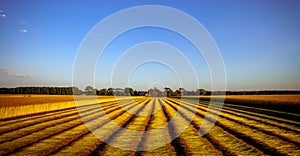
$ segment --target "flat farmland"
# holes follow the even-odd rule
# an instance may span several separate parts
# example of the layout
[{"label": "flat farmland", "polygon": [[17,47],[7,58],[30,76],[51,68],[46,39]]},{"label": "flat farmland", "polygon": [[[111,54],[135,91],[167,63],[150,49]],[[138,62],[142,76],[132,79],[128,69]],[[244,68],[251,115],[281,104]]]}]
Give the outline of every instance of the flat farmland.
[{"label": "flat farmland", "polygon": [[[36,105],[36,110],[25,114],[13,112],[13,115],[9,115],[8,107],[12,107],[16,110],[21,111],[22,103],[9,105],[7,101],[0,104],[0,111],[5,109],[6,115],[0,119],[0,155],[300,155],[300,114],[296,112],[291,112],[262,108],[254,106],[231,103],[225,103],[222,110],[217,103],[209,107],[209,101],[201,100],[194,98],[169,98],[147,97],[134,97],[130,98],[122,97],[118,98],[110,97],[101,97],[95,101],[91,99],[82,99],[80,106],[75,107],[74,102],[71,98],[65,101],[73,103],[64,107],[61,102],[59,107],[54,106],[58,101],[43,104],[24,102],[31,107]],[[221,111],[215,124],[206,134],[200,135],[199,130],[203,122],[213,122],[220,110]],[[161,128],[166,127],[157,135],[145,132]],[[150,148],[159,143],[158,140],[163,140],[167,143],[157,148]],[[131,135],[125,130],[139,131],[141,135]],[[104,136],[101,140],[93,134],[100,134]],[[111,128],[110,123],[113,122],[119,127]],[[189,125],[181,133],[182,125]],[[51,106],[38,108],[38,105],[46,105]],[[138,149],[150,149],[142,151],[135,151]],[[25,97],[18,99],[31,98],[35,96]],[[211,115],[204,118],[207,113]],[[52,110],[50,107],[56,107]]]}]

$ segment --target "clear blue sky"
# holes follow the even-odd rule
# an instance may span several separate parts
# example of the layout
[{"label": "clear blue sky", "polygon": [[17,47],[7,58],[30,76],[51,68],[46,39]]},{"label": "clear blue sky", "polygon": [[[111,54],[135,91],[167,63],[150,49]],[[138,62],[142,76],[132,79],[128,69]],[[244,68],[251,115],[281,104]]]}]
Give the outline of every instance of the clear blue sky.
[{"label": "clear blue sky", "polygon": [[[204,25],[216,42],[222,55],[226,69],[227,77],[227,90],[290,89],[300,90],[300,1],[255,0],[251,1],[176,1],[170,0],[158,1],[119,1],[113,0],[107,1],[35,0],[0,0],[0,87],[31,86],[71,86],[73,66],[76,54],[81,42],[90,30],[100,21],[111,14],[126,8],[141,5],[160,5],[172,7],[183,11],[191,15]],[[126,49],[138,43],[153,40],[167,43],[179,49],[190,60],[196,71],[199,78],[199,84],[204,88],[210,88],[210,76],[204,59],[189,42],[173,32],[161,29],[148,27],[134,30],[120,36],[109,46],[99,61],[95,75],[97,88],[110,87],[110,77],[114,64]],[[145,90],[158,81],[174,89],[179,86],[175,74],[165,66],[153,63],[142,66],[135,70],[130,81],[130,86],[138,89]],[[114,87],[124,87],[128,84],[122,84]],[[186,89],[195,89],[192,84]]]}]

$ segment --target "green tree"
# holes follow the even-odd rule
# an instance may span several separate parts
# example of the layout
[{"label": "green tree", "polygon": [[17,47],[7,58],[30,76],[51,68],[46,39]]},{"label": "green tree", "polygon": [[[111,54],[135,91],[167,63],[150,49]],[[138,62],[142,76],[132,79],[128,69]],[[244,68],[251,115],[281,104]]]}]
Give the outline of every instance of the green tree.
[{"label": "green tree", "polygon": [[85,89],[85,93],[88,95],[96,95],[96,89],[95,89],[91,86],[87,86]]}]

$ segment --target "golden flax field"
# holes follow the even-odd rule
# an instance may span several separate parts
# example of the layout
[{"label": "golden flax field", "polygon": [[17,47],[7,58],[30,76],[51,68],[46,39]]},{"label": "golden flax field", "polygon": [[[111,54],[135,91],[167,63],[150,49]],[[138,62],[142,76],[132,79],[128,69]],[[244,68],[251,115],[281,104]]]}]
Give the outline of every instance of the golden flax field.
[{"label": "golden flax field", "polygon": [[[267,103],[268,107],[279,104],[278,102],[274,104],[274,99],[283,100],[290,100],[288,105],[300,103],[298,95],[291,96],[277,95],[270,99],[263,96],[255,97],[237,96],[233,98],[243,101],[238,104],[232,103],[225,103],[214,126],[204,135],[200,135],[199,130],[203,122],[213,122],[212,117],[217,115],[220,110],[217,103],[208,110],[209,101],[199,100],[195,97],[173,98],[138,97],[103,97],[94,98],[87,96],[81,96],[76,108],[72,96],[13,95],[0,95],[0,110],[1,114],[0,123],[0,155],[300,155],[300,114],[295,111],[289,112],[256,107],[258,104]],[[257,100],[254,106],[241,104],[247,102],[248,98]],[[150,148],[161,143],[157,140],[163,140],[167,143],[156,148]],[[159,128],[159,134],[145,133]],[[127,130],[138,131],[138,135],[130,135]],[[120,127],[111,128],[111,121]],[[94,134],[99,134],[106,137],[100,139]],[[139,152],[135,149],[150,149]],[[188,125],[186,129],[182,129],[184,124]],[[205,117],[206,113],[210,113],[210,117]],[[231,97],[227,97],[226,102]]]}]

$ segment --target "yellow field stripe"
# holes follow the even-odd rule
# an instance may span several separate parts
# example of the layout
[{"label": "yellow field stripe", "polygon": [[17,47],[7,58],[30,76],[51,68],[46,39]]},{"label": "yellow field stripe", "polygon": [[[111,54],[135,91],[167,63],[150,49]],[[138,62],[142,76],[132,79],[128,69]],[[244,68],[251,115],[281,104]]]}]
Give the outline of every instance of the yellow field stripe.
[{"label": "yellow field stripe", "polygon": [[[81,137],[77,140],[73,142],[67,146],[60,150],[55,152],[54,155],[87,155],[94,151],[99,145],[103,143],[99,138],[94,135],[94,134],[101,133],[105,134],[107,132],[107,136],[108,135],[112,132],[111,131],[105,131],[105,126],[108,124],[106,124],[103,126],[93,130],[93,133],[89,133]],[[89,124],[97,124],[97,122],[105,120],[106,117],[102,117],[102,120],[101,118],[96,120],[94,120]],[[110,112],[115,116],[116,119],[119,115],[117,115],[123,111],[120,108],[119,111]],[[127,108],[132,107],[129,105],[126,106],[122,108],[128,110]],[[131,103],[134,105],[136,105],[136,103]]]},{"label": "yellow field stripe", "polygon": [[[52,123],[52,127],[47,128],[43,130],[25,136],[21,138],[16,139],[11,142],[7,142],[3,144],[1,144],[0,149],[0,154],[2,153],[6,153],[11,152],[16,149],[30,143],[35,143],[35,144],[30,146],[26,148],[26,147],[19,151],[20,152],[25,154],[26,153],[35,153],[47,151],[50,147],[49,144],[43,148],[42,148],[45,143],[43,142],[44,140],[40,141],[36,143],[35,142],[43,138],[45,138],[59,132],[62,132],[61,135],[54,135],[54,138],[58,136],[59,137],[64,136],[64,138],[70,138],[70,134],[69,136],[68,133],[82,133],[82,131],[76,131],[70,130],[68,129],[74,127],[78,126],[80,130],[82,127],[83,129],[87,127],[86,126],[82,124],[82,118],[80,118],[73,120],[57,125],[55,125],[55,123]],[[97,119],[99,122],[98,118],[104,115],[104,113],[102,112],[96,113],[100,110],[95,110],[91,112],[90,113],[89,111],[87,116],[83,117],[85,121],[92,120],[86,124],[92,123],[93,119]],[[50,145],[55,145],[55,141],[59,143],[62,140],[58,139],[53,139],[52,138],[53,144]],[[33,145],[35,145],[40,148],[34,148],[35,146]],[[117,114],[117,111],[113,112]],[[56,120],[52,121],[56,122]],[[35,149],[37,150],[32,150]]]},{"label": "yellow field stripe", "polygon": [[[148,156],[153,155],[176,155],[176,152],[174,148],[171,144],[171,139],[169,135],[169,128],[161,129],[163,125],[165,125],[167,121],[167,119],[162,109],[158,98],[155,98],[154,105],[154,112],[149,126],[149,130],[157,130],[155,134],[151,133],[148,133],[144,142],[143,143],[144,149],[147,149],[149,150],[141,152],[143,156],[144,155]],[[163,139],[163,142],[168,142],[165,145],[158,148],[152,149],[149,149],[149,148],[153,147],[153,145],[157,145],[160,141],[161,143]]]},{"label": "yellow field stripe", "polygon": [[[42,115],[44,116],[37,115],[37,116],[33,118],[33,116],[31,119],[23,120],[2,126],[0,126],[0,133],[2,133],[29,126],[41,123],[46,122],[53,120],[59,120],[60,118],[64,118],[72,115],[76,115],[78,114],[77,109],[74,108],[74,109],[67,111],[63,111],[52,113],[47,114],[49,115]],[[92,105],[94,106],[85,107],[81,109],[81,112],[84,113],[88,111],[90,111],[100,106],[96,105]],[[112,102],[110,102],[108,106],[105,107],[112,107],[114,103]]]},{"label": "yellow field stripe", "polygon": [[[187,151],[188,155],[220,155],[221,153],[216,149],[215,149],[213,145],[204,138],[199,135],[199,133],[198,129],[196,129],[191,125],[189,125],[183,132],[179,137],[183,140],[185,144],[184,145]],[[192,117],[194,116],[192,113],[185,109],[183,109],[179,106],[170,102],[171,103],[166,103],[166,107],[171,111],[176,111],[172,108],[177,108],[180,116],[178,119],[174,118],[174,123],[178,129],[182,124],[184,122],[188,123],[191,119],[189,120],[184,118],[180,113],[182,113],[188,116],[188,117]],[[201,123],[202,122],[202,118],[197,118],[196,120]]]},{"label": "yellow field stripe", "polygon": [[[126,127],[131,123],[135,116],[134,115],[127,112],[125,112],[121,115],[120,115],[113,120],[114,121],[117,123],[110,122],[109,122],[100,129],[96,129],[93,133],[101,136],[103,137],[101,139],[113,144],[113,139],[121,133],[123,128],[119,127],[121,126],[125,128]],[[102,155],[110,146],[106,144],[102,143],[102,144],[97,147],[97,149],[92,153],[95,154],[100,154]],[[139,111],[143,108],[144,104],[149,102],[149,99],[145,99],[142,103],[136,103],[135,106],[130,111],[135,113]],[[119,125],[115,124],[118,123],[121,125]],[[126,152],[130,152],[128,151],[126,150]],[[128,143],[131,144],[133,143]]]},{"label": "yellow field stripe", "polygon": [[[136,107],[137,109],[131,111],[137,112],[137,110],[142,109],[136,114],[131,114],[131,118],[135,118],[125,127],[123,128],[126,130],[123,130],[114,137],[110,143],[110,145],[112,145],[117,144],[119,148],[111,146],[106,146],[101,154],[106,155],[134,155],[133,151],[126,150],[124,149],[129,149],[136,150],[142,138],[143,132],[144,131],[149,119],[149,116],[139,116],[142,114],[150,114],[151,110],[151,103],[153,102],[153,98],[149,101],[144,102],[136,105],[139,105],[139,107]],[[133,131],[140,131],[134,135],[130,132]],[[132,131],[127,131],[127,130],[131,130]],[[128,114],[130,113],[125,113]]]}]

